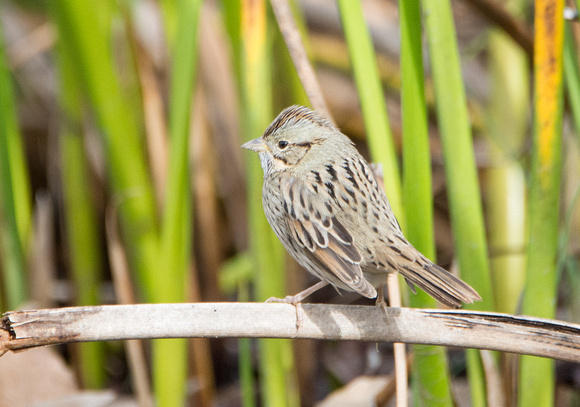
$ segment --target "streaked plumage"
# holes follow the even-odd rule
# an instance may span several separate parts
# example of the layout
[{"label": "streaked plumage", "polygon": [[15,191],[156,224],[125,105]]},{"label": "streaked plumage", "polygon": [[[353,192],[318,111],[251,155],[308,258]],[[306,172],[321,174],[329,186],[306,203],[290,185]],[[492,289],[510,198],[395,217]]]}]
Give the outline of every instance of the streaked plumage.
[{"label": "streaked plumage", "polygon": [[261,137],[247,143],[242,147],[258,152],[264,173],[263,205],[266,216],[274,232],[294,259],[313,274],[339,288],[373,298],[377,296],[376,288],[385,283],[387,273],[398,271],[403,275],[411,287],[415,284],[439,301],[451,307],[459,307],[462,302],[470,303],[481,298],[470,286],[425,258],[404,237],[383,190],[378,184],[372,169],[358,152],[350,139],[324,119],[305,107],[293,106],[281,112]]}]

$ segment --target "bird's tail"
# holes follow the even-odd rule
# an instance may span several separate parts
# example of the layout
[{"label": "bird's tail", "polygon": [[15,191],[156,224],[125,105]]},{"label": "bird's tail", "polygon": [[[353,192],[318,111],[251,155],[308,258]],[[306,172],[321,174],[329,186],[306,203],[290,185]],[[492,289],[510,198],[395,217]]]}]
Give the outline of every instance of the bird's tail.
[{"label": "bird's tail", "polygon": [[412,288],[413,284],[418,286],[438,301],[448,306],[455,308],[459,308],[462,303],[471,303],[482,299],[475,290],[466,283],[447,271],[433,263],[413,248],[415,256],[414,261],[404,262],[399,262],[399,266],[398,270],[407,281]]}]

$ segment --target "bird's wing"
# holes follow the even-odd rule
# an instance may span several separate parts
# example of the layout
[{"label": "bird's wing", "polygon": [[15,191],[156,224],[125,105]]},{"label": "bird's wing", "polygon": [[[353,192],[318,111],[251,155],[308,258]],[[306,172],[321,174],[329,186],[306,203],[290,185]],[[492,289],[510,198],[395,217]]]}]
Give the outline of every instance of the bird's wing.
[{"label": "bird's wing", "polygon": [[369,298],[377,297],[376,291],[372,286],[363,276],[360,264],[363,258],[353,243],[353,237],[340,221],[332,214],[321,198],[302,183],[291,176],[281,177],[280,185],[284,210],[287,214],[288,224],[293,239],[302,247],[308,250],[316,261],[322,268],[319,272],[321,276],[330,275],[329,282],[336,278],[356,292]]}]

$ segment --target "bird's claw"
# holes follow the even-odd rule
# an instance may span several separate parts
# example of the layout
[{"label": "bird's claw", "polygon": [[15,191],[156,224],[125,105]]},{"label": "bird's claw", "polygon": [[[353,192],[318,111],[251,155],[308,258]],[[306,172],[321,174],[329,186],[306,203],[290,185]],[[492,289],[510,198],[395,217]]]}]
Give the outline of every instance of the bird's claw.
[{"label": "bird's claw", "polygon": [[302,325],[303,321],[303,312],[302,305],[299,298],[295,298],[298,296],[287,296],[284,298],[271,297],[266,300],[266,303],[284,303],[289,304],[294,306],[296,310],[296,331],[295,338],[297,335],[299,330]]},{"label": "bird's claw", "polygon": [[295,306],[300,303],[300,300],[295,297],[297,296],[287,296],[284,298],[271,297],[266,300],[266,303],[283,303],[290,304]]}]

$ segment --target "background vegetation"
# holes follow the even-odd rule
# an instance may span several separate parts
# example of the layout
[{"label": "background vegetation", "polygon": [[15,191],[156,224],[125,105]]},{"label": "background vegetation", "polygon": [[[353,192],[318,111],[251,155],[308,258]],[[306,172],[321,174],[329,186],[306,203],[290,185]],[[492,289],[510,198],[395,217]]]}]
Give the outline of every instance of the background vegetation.
[{"label": "background vegetation", "polygon": [[[288,259],[266,222],[261,206],[261,169],[257,157],[239,148],[243,141],[258,137],[281,109],[292,104],[311,105],[328,114],[369,159],[382,164],[387,193],[409,239],[431,259],[461,275],[484,299],[472,309],[526,314],[580,323],[579,259],[580,83],[578,56],[580,33],[577,20],[565,21],[563,0],[455,1],[306,0],[291,2],[292,14],[283,13],[286,1],[196,0],[5,1],[0,4],[0,304],[3,309],[138,302],[257,301],[294,294],[316,281]],[[391,344],[266,340],[159,340],[144,344],[93,343],[61,350],[82,389],[111,388],[137,397],[141,405],[149,405],[151,393],[159,406],[198,405],[312,405],[359,376],[385,375],[376,400],[385,401],[392,397],[393,357]],[[537,358],[413,346],[410,369],[411,401],[416,405],[502,405],[571,406],[580,403],[578,366]],[[311,84],[302,85],[278,24],[292,15],[319,81],[323,99]],[[373,304],[353,294],[338,295],[330,288],[319,291],[310,301]],[[403,304],[419,307],[438,307],[425,293],[409,295],[405,287]],[[34,398],[33,384],[23,380],[20,395]]]}]

